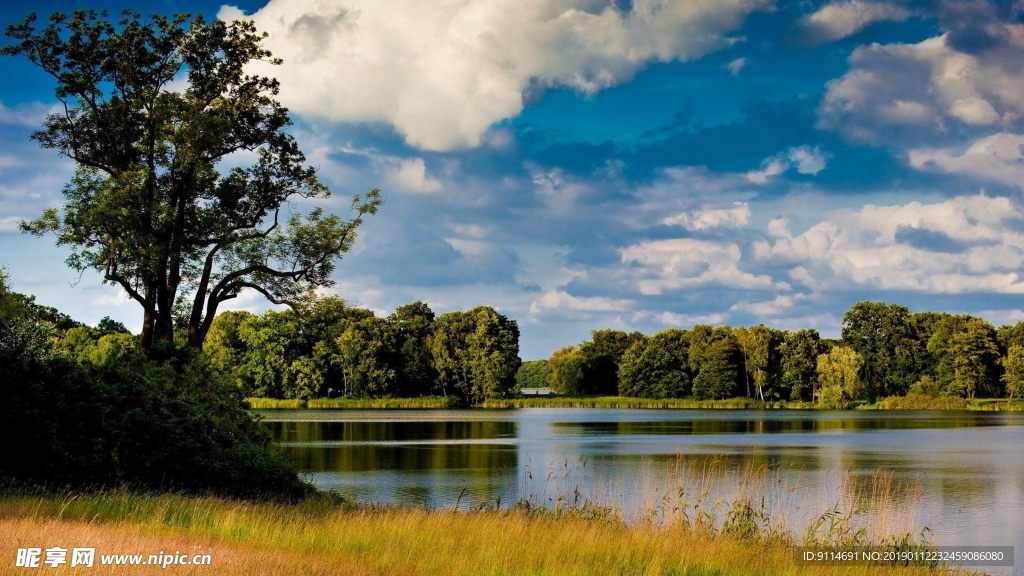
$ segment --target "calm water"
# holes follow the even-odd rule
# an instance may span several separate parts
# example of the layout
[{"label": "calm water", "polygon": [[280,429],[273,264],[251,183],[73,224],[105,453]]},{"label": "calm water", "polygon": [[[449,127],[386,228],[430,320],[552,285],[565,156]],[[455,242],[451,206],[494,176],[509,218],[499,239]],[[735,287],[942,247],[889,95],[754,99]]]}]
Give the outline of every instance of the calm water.
[{"label": "calm water", "polygon": [[662,496],[683,491],[690,499],[704,493],[706,502],[732,498],[744,491],[759,498],[766,493],[773,518],[782,518],[792,527],[802,527],[833,505],[852,502],[880,483],[878,471],[890,475],[900,523],[916,529],[927,526],[936,545],[1016,545],[1018,567],[1024,564],[1024,414],[991,412],[861,412],[524,409],[520,410],[263,411],[266,427],[318,486],[364,501],[466,507],[527,498],[539,503],[582,497],[619,507],[630,516],[658,506]]}]

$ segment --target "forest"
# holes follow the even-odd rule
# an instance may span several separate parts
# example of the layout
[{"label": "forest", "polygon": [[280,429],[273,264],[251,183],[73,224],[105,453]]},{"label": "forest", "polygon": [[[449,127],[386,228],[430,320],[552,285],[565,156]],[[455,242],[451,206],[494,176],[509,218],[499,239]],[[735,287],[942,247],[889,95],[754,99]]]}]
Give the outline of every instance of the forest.
[{"label": "forest", "polygon": [[590,340],[557,350],[549,359],[524,363],[518,376],[521,387],[547,386],[561,394],[596,394],[651,398],[694,398],[700,400],[745,397],[763,400],[814,402],[821,407],[844,408],[889,397],[915,396],[936,398],[1019,397],[1024,393],[1024,321],[998,328],[978,317],[935,312],[912,312],[902,305],[864,301],[855,304],[844,314],[840,339],[823,339],[815,329],[788,331],[763,326],[741,327],[698,325],[689,330],[668,329],[651,336],[614,330],[595,330]]}]

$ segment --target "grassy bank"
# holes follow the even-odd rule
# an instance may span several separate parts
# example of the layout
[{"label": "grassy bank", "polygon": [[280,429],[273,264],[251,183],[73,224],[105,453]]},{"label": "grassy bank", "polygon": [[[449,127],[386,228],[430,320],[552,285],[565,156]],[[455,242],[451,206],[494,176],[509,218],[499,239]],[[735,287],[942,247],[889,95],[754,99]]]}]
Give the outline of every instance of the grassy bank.
[{"label": "grassy bank", "polygon": [[765,409],[791,407],[798,407],[799,403],[771,402],[763,402],[758,400],[741,398],[722,400],[663,399],[634,398],[615,396],[561,396],[552,395],[525,398],[485,400],[478,406],[484,408],[538,408],[542,407],[557,408],[636,408],[659,409]]},{"label": "grassy bank", "polygon": [[333,399],[287,400],[264,398],[250,398],[246,399],[252,409],[297,409],[301,408],[320,409],[427,409],[452,408],[460,406],[456,397],[432,397],[396,398],[337,398]]},{"label": "grassy bank", "polygon": [[[177,574],[365,574],[442,575],[517,574],[564,575],[589,574],[680,575],[813,574],[946,574],[950,571],[887,567],[812,567],[796,565],[788,540],[777,536],[744,537],[743,533],[648,523],[629,525],[613,516],[588,516],[580,511],[558,514],[516,509],[466,512],[348,506],[322,498],[294,505],[241,503],[215,499],[115,494],[74,497],[39,497],[10,496],[0,499],[0,532],[10,536],[0,540],[0,557],[12,559],[18,546],[94,546],[100,554],[155,554],[160,551],[211,554],[212,566],[172,566],[169,570]],[[98,567],[88,572],[100,574],[169,573],[157,567]],[[67,565],[53,573],[73,572]]]},{"label": "grassy bank", "polygon": [[[656,399],[588,395],[566,396],[552,394],[508,399],[490,399],[477,404],[473,408],[500,409],[525,408],[610,408],[669,409],[813,409],[814,405],[808,402],[777,401],[769,402],[746,398],[738,398],[722,400]],[[417,397],[413,398],[355,398],[292,400],[285,400],[262,398],[248,398],[251,409],[436,409],[457,408],[462,406],[455,397]],[[886,397],[876,403],[857,406],[861,410],[965,410],[988,411],[1024,411],[1024,400],[1018,399],[1011,400],[998,398],[967,400],[960,398],[938,397]]]}]

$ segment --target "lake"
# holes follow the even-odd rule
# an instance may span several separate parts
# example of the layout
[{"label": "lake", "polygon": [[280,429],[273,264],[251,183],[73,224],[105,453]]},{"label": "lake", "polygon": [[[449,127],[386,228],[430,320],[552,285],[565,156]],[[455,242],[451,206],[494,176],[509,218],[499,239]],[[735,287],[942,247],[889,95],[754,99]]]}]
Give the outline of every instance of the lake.
[{"label": "lake", "polygon": [[836,505],[848,511],[865,504],[871,511],[854,517],[876,533],[928,530],[934,545],[1014,545],[1019,556],[1024,548],[1024,413],[1004,412],[801,411],[574,409],[543,408],[512,410],[329,410],[263,411],[264,423],[275,439],[320,488],[333,490],[364,502],[468,508],[527,500],[536,505],[555,506],[588,500],[619,509],[629,519],[651,514],[670,516],[697,504],[721,517],[726,509],[719,503],[747,496],[798,534],[817,517]]}]

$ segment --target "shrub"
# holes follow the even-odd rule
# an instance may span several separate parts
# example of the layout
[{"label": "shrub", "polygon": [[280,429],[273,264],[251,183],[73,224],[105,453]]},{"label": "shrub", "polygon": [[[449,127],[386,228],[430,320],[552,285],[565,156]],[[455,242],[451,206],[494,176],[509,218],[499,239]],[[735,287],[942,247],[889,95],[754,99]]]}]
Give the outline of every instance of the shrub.
[{"label": "shrub", "polygon": [[244,409],[240,392],[215,370],[205,358],[186,349],[170,348],[160,351],[160,359],[148,359],[124,334],[99,340],[94,349],[83,349],[81,356],[47,354],[42,333],[32,338],[31,321],[0,323],[0,411],[0,418],[9,426],[0,468],[0,475],[18,483],[65,488],[104,488],[125,486],[136,489],[208,493],[232,497],[297,499],[314,491],[311,485],[299,479],[294,468],[272,450],[269,437]]}]

